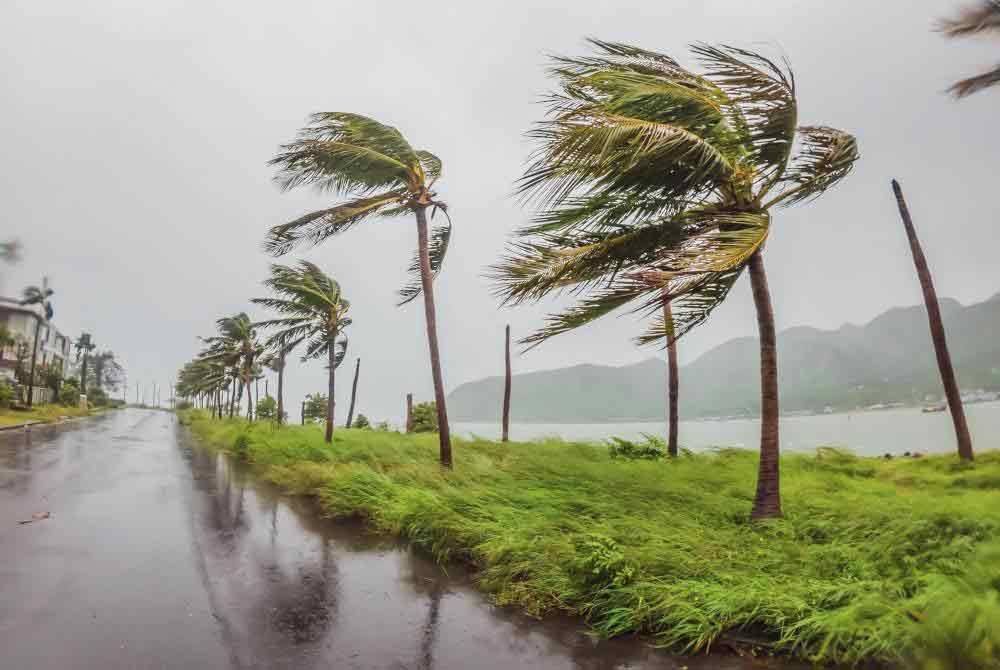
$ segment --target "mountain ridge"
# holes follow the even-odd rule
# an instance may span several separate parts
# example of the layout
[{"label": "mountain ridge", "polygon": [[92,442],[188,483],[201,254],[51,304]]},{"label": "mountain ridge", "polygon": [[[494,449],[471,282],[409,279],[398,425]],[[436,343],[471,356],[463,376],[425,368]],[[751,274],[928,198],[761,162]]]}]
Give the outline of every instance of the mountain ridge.
[{"label": "mountain ridge", "polygon": [[[856,409],[878,403],[920,403],[929,397],[940,398],[941,389],[923,305],[890,308],[862,325],[845,323],[833,331],[807,326],[793,326],[778,334],[780,400],[784,412],[809,412]],[[666,365],[663,359],[651,357],[622,367],[587,363],[515,375],[512,390],[512,420],[526,422],[593,422],[659,420],[664,418]],[[682,417],[754,416],[759,410],[758,338],[743,335],[720,344],[680,369]],[[988,334],[1000,331],[1000,292],[983,301],[965,306],[950,297],[940,301],[954,364],[962,388],[1000,390],[1000,343]],[[449,394],[449,412],[457,421],[490,421],[499,419],[503,377],[493,376],[461,384]]]}]

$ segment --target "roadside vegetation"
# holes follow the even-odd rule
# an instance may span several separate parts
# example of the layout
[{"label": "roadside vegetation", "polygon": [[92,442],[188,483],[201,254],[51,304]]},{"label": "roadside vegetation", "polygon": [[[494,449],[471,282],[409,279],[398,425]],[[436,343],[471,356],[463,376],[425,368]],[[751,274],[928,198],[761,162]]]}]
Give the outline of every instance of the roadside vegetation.
[{"label": "roadside vegetation", "polygon": [[477,583],[501,605],[514,605],[535,614],[558,611],[581,615],[604,637],[639,631],[676,650],[704,651],[723,640],[752,641],[762,649],[817,661],[914,660],[925,668],[995,668],[1000,640],[1000,561],[998,557],[1000,454],[987,452],[972,466],[950,456],[911,459],[863,459],[832,449],[781,458],[787,496],[783,521],[747,524],[758,457],[751,451],[732,450],[651,460],[625,457],[618,441],[614,459],[606,447],[553,440],[526,443],[455,439],[466,455],[460,468],[451,472],[438,466],[436,435],[339,429],[331,446],[319,428],[211,420],[206,412],[192,411],[181,416],[201,441],[255,464],[262,475],[292,493],[314,496],[332,517],[363,517],[376,529],[401,536],[442,561],[464,561],[477,568]]}]

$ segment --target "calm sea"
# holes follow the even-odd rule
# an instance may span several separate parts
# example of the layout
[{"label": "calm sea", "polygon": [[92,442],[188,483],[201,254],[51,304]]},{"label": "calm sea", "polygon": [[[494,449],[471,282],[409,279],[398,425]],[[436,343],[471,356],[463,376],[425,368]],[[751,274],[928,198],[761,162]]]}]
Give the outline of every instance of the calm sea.
[{"label": "calm sea", "polygon": [[[807,416],[783,417],[780,425],[782,449],[808,451],[820,446],[846,447],[862,455],[900,454],[904,452],[938,453],[952,451],[955,443],[950,414],[946,412],[925,414],[918,408]],[[567,440],[600,441],[612,436],[635,439],[644,433],[665,434],[665,422],[644,422],[639,423],[563,424],[516,423],[511,424],[511,439],[524,440],[550,436],[557,436]],[[715,447],[733,447],[756,448],[759,442],[759,421],[750,419],[720,421],[681,421],[679,442],[681,446],[697,451]],[[973,439],[974,448],[978,450],[1000,449],[1000,402],[966,405],[966,413]],[[497,438],[500,431],[498,423],[455,423],[452,430],[460,434]]]}]

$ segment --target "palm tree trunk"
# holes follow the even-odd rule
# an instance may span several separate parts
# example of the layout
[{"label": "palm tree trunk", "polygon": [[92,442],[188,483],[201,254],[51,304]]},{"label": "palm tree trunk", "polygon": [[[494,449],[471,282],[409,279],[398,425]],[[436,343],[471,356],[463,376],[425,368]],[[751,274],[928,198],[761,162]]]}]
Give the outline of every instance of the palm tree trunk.
[{"label": "palm tree trunk", "polygon": [[959,389],[947,345],[946,336],[937,296],[928,265],[915,231],[910,214],[899,183],[894,179],[892,184],[898,207],[908,239],[921,287],[928,316],[930,330],[938,366],[956,435],[958,453],[961,459],[971,461],[975,458]]},{"label": "palm tree trunk", "polygon": [[328,394],[325,439],[326,443],[331,443],[334,430],[335,392],[335,360],[336,356],[334,343],[337,335],[334,335],[328,348]]},{"label": "palm tree trunk", "polygon": [[422,289],[424,300],[426,325],[439,429],[440,464],[448,469],[452,467],[452,453],[449,427],[436,326],[436,317],[432,276],[429,255],[428,228],[425,207],[418,207],[415,211],[417,221],[418,239],[418,251]]},{"label": "palm tree trunk", "polygon": [[406,395],[406,406],[405,429],[406,433],[413,433],[413,396],[411,392]]},{"label": "palm tree trunk", "polygon": [[33,348],[29,378],[27,405],[29,408],[33,406],[33,390],[35,382],[35,373],[39,335],[41,327],[41,322],[37,320],[35,330]]},{"label": "palm tree trunk", "polygon": [[248,413],[247,417],[248,423],[253,421],[253,392],[249,377],[244,381],[243,386],[246,390],[247,394],[247,409]]},{"label": "palm tree trunk", "polygon": [[666,330],[668,334],[667,352],[668,366],[668,435],[667,448],[669,457],[674,458],[678,457],[678,432],[679,410],[678,406],[679,388],[679,383],[676,342],[673,336],[673,320],[669,296],[665,296],[663,304],[663,314]]},{"label": "palm tree trunk", "polygon": [[505,382],[502,413],[502,442],[509,442],[509,437],[510,406],[511,396],[512,372],[511,368],[510,349],[510,327],[508,323],[505,329]]},{"label": "palm tree trunk", "polygon": [[774,318],[761,250],[759,249],[750,257],[749,272],[758,323],[760,347],[761,385],[761,435],[759,468],[756,494],[751,515],[752,520],[780,517],[782,513],[780,495],[779,407],[776,340]]},{"label": "palm tree trunk", "polygon": [[357,357],[356,366],[352,388],[351,398],[347,420],[345,427],[350,428],[352,425],[355,407],[359,373],[360,365],[360,357]]},{"label": "palm tree trunk", "polygon": [[283,423],[284,419],[283,390],[283,376],[285,364],[285,352],[283,349],[281,352],[278,372],[277,389],[277,421],[279,425]]}]

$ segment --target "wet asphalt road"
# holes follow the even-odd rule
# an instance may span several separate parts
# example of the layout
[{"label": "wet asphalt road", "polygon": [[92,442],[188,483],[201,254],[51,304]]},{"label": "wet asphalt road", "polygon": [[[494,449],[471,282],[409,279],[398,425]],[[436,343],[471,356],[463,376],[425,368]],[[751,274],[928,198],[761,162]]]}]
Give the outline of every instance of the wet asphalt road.
[{"label": "wet asphalt road", "polygon": [[[577,621],[557,619],[541,622],[490,605],[456,568],[450,575],[422,557],[386,539],[371,536],[358,527],[322,520],[308,502],[284,497],[223,457],[193,446],[171,413],[126,409],[85,423],[0,436],[0,670],[95,669],[260,669],[360,668],[465,670],[469,668],[536,669],[673,668],[737,670],[775,666],[729,656],[678,659],[653,650],[637,639],[593,643]],[[20,524],[37,512],[51,512],[51,518]]]}]

